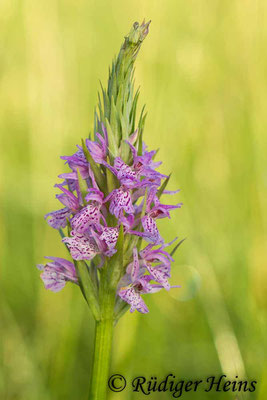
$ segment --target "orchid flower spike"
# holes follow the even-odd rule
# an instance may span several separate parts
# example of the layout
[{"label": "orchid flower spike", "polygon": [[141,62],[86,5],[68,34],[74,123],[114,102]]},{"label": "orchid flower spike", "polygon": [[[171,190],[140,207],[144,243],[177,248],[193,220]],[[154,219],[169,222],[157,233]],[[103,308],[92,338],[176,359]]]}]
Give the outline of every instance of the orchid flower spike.
[{"label": "orchid flower spike", "polygon": [[83,294],[97,319],[101,318],[101,297],[106,290],[113,295],[114,316],[120,314],[122,310],[130,308],[131,313],[136,310],[142,313],[148,312],[143,296],[154,293],[162,289],[170,290],[171,265],[174,258],[165,250],[166,245],[158,227],[158,219],[171,217],[172,211],[181,207],[182,203],[171,205],[161,203],[161,195],[177,193],[165,190],[170,177],[158,171],[161,162],[154,160],[157,152],[148,150],[143,140],[143,132],[146,115],[143,110],[137,119],[137,103],[139,91],[135,91],[133,80],[134,63],[141,46],[149,31],[150,22],[144,22],[140,25],[136,22],[125,39],[118,56],[110,70],[107,88],[101,87],[102,94],[95,117],[94,134],[80,143],[73,155],[61,156],[71,170],[58,176],[62,181],[54,186],[60,191],[56,196],[64,207],[46,214],[45,217],[49,225],[60,232],[62,240],[68,251],[67,259],[50,257],[51,261],[38,267],[42,272],[41,276],[46,288],[56,292],[60,290],[69,282],[79,285]]}]

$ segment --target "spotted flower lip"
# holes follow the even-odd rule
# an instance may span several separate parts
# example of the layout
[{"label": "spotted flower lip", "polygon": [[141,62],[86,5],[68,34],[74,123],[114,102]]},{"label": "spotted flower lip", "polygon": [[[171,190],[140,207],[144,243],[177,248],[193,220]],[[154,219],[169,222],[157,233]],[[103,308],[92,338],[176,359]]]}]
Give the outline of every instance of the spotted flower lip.
[{"label": "spotted flower lip", "polygon": [[103,253],[107,256],[112,256],[116,251],[115,247],[116,245],[119,233],[118,228],[116,227],[105,227],[99,237],[100,240],[104,242],[107,248],[105,249],[103,249]]},{"label": "spotted flower lip", "polygon": [[160,234],[155,221],[153,218],[148,215],[147,215],[141,218],[141,220],[144,231],[143,232],[131,230],[130,232],[135,235],[139,236],[145,239],[146,241],[154,243],[156,245],[163,243],[164,241]]},{"label": "spotted flower lip", "polygon": [[74,230],[78,233],[84,233],[89,227],[90,226],[96,223],[99,223],[101,214],[98,206],[93,204],[88,204],[90,205],[85,206],[82,210],[71,219],[71,225]]},{"label": "spotted flower lip", "polygon": [[62,242],[66,244],[70,251],[71,255],[74,260],[90,260],[94,258],[99,252],[99,250],[96,244],[94,239],[90,236],[85,234],[81,234],[74,231],[73,233],[72,231],[72,237],[66,237],[62,239]]},{"label": "spotted flower lip", "polygon": [[68,281],[75,283],[79,282],[78,281],[74,264],[69,261],[62,258],[54,257],[46,257],[48,259],[53,260],[44,265],[42,264],[37,265],[38,269],[42,271],[41,277],[44,283],[46,289],[48,289],[54,292],[58,292],[65,286]]},{"label": "spotted flower lip", "polygon": [[148,313],[148,309],[146,305],[139,292],[134,289],[136,288],[132,287],[128,287],[120,289],[119,295],[121,298],[123,300],[129,304],[130,304],[131,308],[130,307],[130,312],[134,312],[136,310],[142,313]]},{"label": "spotted flower lip", "polygon": [[123,211],[124,211],[129,214],[133,214],[134,212],[133,204],[132,203],[130,191],[127,188],[123,187],[118,188],[120,189],[115,189],[109,194],[105,200],[105,202],[110,201],[110,204],[109,211],[113,214],[118,218],[120,217]]},{"label": "spotted flower lip", "polygon": [[152,267],[149,265],[147,265],[147,269],[155,281],[162,285],[166,290],[170,290],[170,285],[168,281],[169,276],[170,276],[166,269],[163,265]]},{"label": "spotted flower lip", "polygon": [[144,233],[143,237],[148,241],[150,241],[156,244],[158,244],[163,243],[163,239],[160,234],[155,221],[152,217],[147,215],[142,218],[142,224],[144,229]]}]

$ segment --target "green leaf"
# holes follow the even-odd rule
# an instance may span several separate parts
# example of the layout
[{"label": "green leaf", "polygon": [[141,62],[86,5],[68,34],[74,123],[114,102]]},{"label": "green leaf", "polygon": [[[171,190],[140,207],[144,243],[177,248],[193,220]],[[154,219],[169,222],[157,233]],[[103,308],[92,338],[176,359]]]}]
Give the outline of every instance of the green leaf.
[{"label": "green leaf", "polygon": [[118,157],[118,148],[117,143],[110,125],[108,120],[106,117],[105,122],[105,127],[106,127],[109,140],[109,150],[110,154],[114,159],[117,155]]},{"label": "green leaf", "polygon": [[117,97],[117,80],[116,73],[114,73],[113,79],[111,93],[111,97],[110,95],[111,99],[113,96],[115,100]]},{"label": "green leaf", "polygon": [[62,239],[66,236],[64,233],[62,228],[60,228],[59,231],[59,233]]},{"label": "green leaf", "polygon": [[112,92],[114,84],[115,70],[115,63],[113,60],[111,70],[112,71],[109,71],[108,89],[108,95],[110,99],[112,95]]},{"label": "green leaf", "polygon": [[152,159],[153,161],[156,157],[160,149],[161,148],[157,148],[154,153],[152,157]]},{"label": "green leaf", "polygon": [[119,88],[119,90],[116,102],[116,107],[119,112],[122,112],[123,104],[123,85],[121,84]]},{"label": "green leaf", "polygon": [[[102,113],[102,116],[109,119],[110,117],[110,101],[108,96],[101,83],[100,82],[101,86],[103,99],[104,111],[104,113]],[[103,118],[100,119],[103,121]]]},{"label": "green leaf", "polygon": [[130,305],[124,301],[120,299],[119,300],[115,307],[115,315],[114,315],[116,323],[129,309],[130,307]]},{"label": "green leaf", "polygon": [[[114,174],[107,168],[106,171],[107,183],[108,193],[109,193],[117,187],[119,187],[119,182],[116,178]],[[107,161],[110,165],[109,155],[107,158]]]},{"label": "green leaf", "polygon": [[128,129],[126,121],[124,116],[120,113],[120,120],[121,124],[122,136],[123,140],[120,147],[121,152],[121,156],[123,160],[127,163],[129,160],[128,161],[130,150],[129,145],[126,143],[125,142],[126,139],[128,139]]},{"label": "green leaf", "polygon": [[171,173],[164,181],[159,190],[157,194],[158,198],[160,199],[161,196],[163,192],[166,188],[168,183],[171,176]]},{"label": "green leaf", "polygon": [[94,260],[92,260],[90,264],[89,271],[93,284],[95,287],[97,292],[98,292],[99,286],[98,273],[97,269],[98,270],[96,263],[100,262],[100,256],[96,256]]},{"label": "green leaf", "polygon": [[120,121],[121,125],[122,137],[124,139],[128,138],[127,133],[127,123],[124,115],[120,112]]},{"label": "green leaf", "polygon": [[98,94],[98,107],[100,120],[103,120],[104,116],[104,112],[101,99],[99,92]]},{"label": "green leaf", "polygon": [[144,114],[145,106],[146,105],[144,105],[141,112],[138,125],[138,137],[137,141],[138,145],[138,155],[142,155],[142,151],[143,135],[144,126],[147,114],[148,113]]},{"label": "green leaf", "polygon": [[118,113],[115,104],[114,98],[112,95],[111,102],[111,106],[110,121],[110,125],[116,141],[118,147],[121,140],[121,138],[120,127]]},{"label": "green leaf", "polygon": [[91,278],[88,268],[87,264],[83,261],[75,261],[74,259],[74,263],[76,268],[78,279],[81,291],[91,310],[96,321],[100,320],[100,308],[98,299],[97,290]]},{"label": "green leaf", "polygon": [[126,118],[127,122],[131,123],[130,122],[130,115],[132,107],[133,101],[133,95],[132,91],[133,92],[131,89],[132,89],[131,87],[129,91],[128,94],[128,98],[126,103],[125,104],[124,114]]},{"label": "green leaf", "polygon": [[[61,237],[62,240],[65,236],[66,238],[66,236],[63,231],[61,227],[59,230],[58,230]],[[66,243],[64,243],[64,245],[68,253],[69,253],[69,251],[68,247]],[[69,234],[70,236],[70,233]]]},{"label": "green leaf", "polygon": [[131,126],[130,133],[133,133],[135,129],[136,111],[137,107],[137,103],[139,96],[140,92],[138,87],[138,90],[136,91],[132,106],[132,108],[130,114],[130,122]]},{"label": "green leaf", "polygon": [[181,240],[174,248],[171,252],[170,255],[173,256],[177,250],[180,245],[187,239],[185,238]]}]

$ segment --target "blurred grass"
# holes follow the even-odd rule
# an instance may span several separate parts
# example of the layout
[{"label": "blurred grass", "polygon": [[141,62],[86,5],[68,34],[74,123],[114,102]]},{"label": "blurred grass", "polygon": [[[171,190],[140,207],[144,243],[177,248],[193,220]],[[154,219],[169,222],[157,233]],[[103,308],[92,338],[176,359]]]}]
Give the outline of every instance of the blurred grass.
[{"label": "blurred grass", "polygon": [[[86,137],[93,124],[93,113],[100,79],[105,84],[109,65],[132,21],[152,18],[151,32],[140,53],[136,68],[136,82],[141,85],[141,101],[146,102],[149,113],[144,137],[151,148],[160,148],[159,158],[163,160],[166,173],[173,171],[172,190],[179,186],[184,207],[173,214],[171,222],[162,221],[162,228],[167,240],[176,235],[188,238],[177,254],[173,280],[186,286],[188,302],[162,292],[146,299],[151,312],[146,316],[128,315],[118,324],[115,337],[113,371],[125,374],[128,380],[138,374],[164,376],[171,371],[183,379],[201,378],[224,372],[231,376],[237,374],[258,380],[259,386],[251,398],[265,399],[267,383],[266,343],[267,311],[266,224],[267,82],[267,4],[265,0],[170,0],[125,2],[121,1],[43,0],[36,1],[2,0],[0,4],[0,116],[1,220],[0,237],[1,271],[0,294],[0,398],[7,400],[85,399],[89,380],[93,335],[93,322],[77,289],[70,286],[57,295],[45,291],[34,266],[46,255],[65,255],[56,232],[49,228],[42,218],[45,213],[57,207],[53,185],[63,166],[60,155],[71,154],[81,137]],[[198,391],[197,396],[189,392],[184,397],[203,399],[215,397]],[[127,390],[110,398],[128,399],[137,398]],[[199,279],[202,285],[196,294],[195,288]],[[230,399],[232,394],[224,393],[221,398]],[[150,397],[158,399],[159,393]]]}]

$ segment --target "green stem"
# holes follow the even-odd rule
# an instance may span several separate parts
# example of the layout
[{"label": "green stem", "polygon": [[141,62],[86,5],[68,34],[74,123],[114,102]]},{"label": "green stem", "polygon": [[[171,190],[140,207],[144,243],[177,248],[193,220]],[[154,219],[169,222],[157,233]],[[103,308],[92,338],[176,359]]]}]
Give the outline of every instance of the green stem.
[{"label": "green stem", "polygon": [[113,319],[106,319],[96,322],[95,339],[94,357],[90,391],[89,400],[105,400],[107,395],[107,385],[109,376],[109,372],[111,357],[111,352],[113,332],[113,326],[114,324]]},{"label": "green stem", "polygon": [[89,400],[106,400],[107,394],[107,388],[111,358],[112,343],[114,324],[114,308],[116,292],[110,289],[108,285],[109,282],[108,277],[108,271],[107,266],[104,266],[101,274],[100,285],[100,293],[99,297],[101,302],[100,306],[101,308],[101,317],[99,321],[96,321],[95,330],[95,340],[93,364],[90,389]]}]

